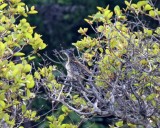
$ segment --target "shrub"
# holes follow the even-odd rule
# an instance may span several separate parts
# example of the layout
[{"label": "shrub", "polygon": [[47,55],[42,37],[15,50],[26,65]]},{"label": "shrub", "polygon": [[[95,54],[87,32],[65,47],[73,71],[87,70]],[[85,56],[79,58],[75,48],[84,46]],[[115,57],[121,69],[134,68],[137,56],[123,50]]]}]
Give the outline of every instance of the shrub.
[{"label": "shrub", "polygon": [[[52,100],[58,101],[77,113],[86,117],[98,115],[106,117],[113,116],[117,119],[115,123],[117,127],[127,126],[134,127],[140,126],[147,127],[160,127],[160,113],[159,109],[160,101],[160,81],[159,83],[160,76],[159,72],[160,62],[160,42],[159,38],[160,34],[160,29],[159,25],[160,21],[160,12],[151,1],[145,0],[135,3],[124,1],[127,7],[122,10],[119,6],[115,6],[114,11],[109,10],[109,5],[106,8],[98,7],[98,12],[85,20],[95,32],[95,36],[86,35],[88,28],[80,28],[78,32],[85,37],[73,44],[81,54],[82,56],[79,61],[81,63],[85,61],[90,68],[92,75],[84,82],[78,81],[78,75],[76,81],[72,81],[68,78],[64,82],[60,81],[63,86],[60,88],[48,89]],[[154,23],[158,24],[154,29],[149,23],[148,19]],[[65,92],[69,87],[70,91]]]},{"label": "shrub", "polygon": [[[30,8],[24,3],[19,0],[0,0],[0,50],[0,106],[0,127],[6,128],[9,127],[19,126],[26,121],[31,120],[37,120],[39,117],[36,116],[36,111],[30,110],[29,106],[32,100],[36,95],[36,91],[39,90],[35,80],[35,76],[31,74],[34,68],[30,63],[35,57],[33,56],[37,51],[45,48],[47,46],[43,42],[40,35],[34,32],[34,27],[31,27],[26,18],[27,18],[29,14],[36,14],[37,12],[34,6]],[[32,49],[30,53],[26,54],[22,50],[29,45]]]}]

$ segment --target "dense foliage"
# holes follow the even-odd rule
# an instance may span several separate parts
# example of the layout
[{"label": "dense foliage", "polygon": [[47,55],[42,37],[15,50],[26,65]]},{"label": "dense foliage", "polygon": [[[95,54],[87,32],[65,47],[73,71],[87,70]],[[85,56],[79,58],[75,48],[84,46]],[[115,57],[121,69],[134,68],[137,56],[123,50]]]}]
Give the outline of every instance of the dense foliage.
[{"label": "dense foliage", "polygon": [[[33,32],[34,28],[27,22],[26,18],[29,14],[33,14],[37,13],[34,6],[28,8],[24,3],[19,0],[0,0],[0,57],[0,127],[6,128],[15,126],[19,127],[24,121],[33,120],[37,120],[36,111],[32,111],[29,107],[31,101],[36,95],[36,91],[39,87],[35,83],[34,76],[31,71],[35,67],[28,62],[34,59],[33,53],[34,54],[39,50],[43,49],[47,46],[43,42],[39,34]],[[32,49],[32,51],[26,55],[22,51],[26,46],[30,46]]]},{"label": "dense foliage", "polygon": [[[159,91],[160,91],[159,73],[160,61],[160,46],[159,42],[160,28],[158,27],[160,23],[160,12],[151,1],[144,0],[136,3],[124,2],[127,6],[125,9],[121,10],[119,6],[115,6],[114,11],[109,10],[109,5],[106,8],[98,7],[98,12],[85,20],[95,32],[95,36],[91,36],[87,35],[88,28],[80,28],[78,32],[85,37],[73,44],[82,55],[82,57],[78,60],[83,63],[85,61],[90,68],[92,74],[85,82],[79,81],[78,77],[75,81],[68,79],[63,82],[59,81],[63,85],[57,93],[53,93],[57,89],[49,90],[51,98],[62,103],[77,113],[86,117],[95,115],[99,115],[107,117],[112,115],[115,116],[115,124],[117,127],[126,126],[135,127],[139,126],[148,127],[159,127],[160,113],[159,109],[160,101]],[[158,25],[152,29],[146,19],[150,19]],[[70,91],[65,92],[70,86]]]},{"label": "dense foliage", "polygon": [[[69,78],[64,71],[60,71],[56,66],[49,65],[43,57],[44,64],[36,68],[33,61],[38,51],[43,49],[47,46],[43,42],[40,35],[34,32],[34,27],[30,26],[26,19],[28,15],[37,13],[34,6],[30,8],[19,0],[0,0],[0,50],[0,123],[0,127],[24,127],[29,121],[38,122],[42,116],[46,123],[44,127],[57,128],[73,128],[80,127],[81,123],[94,116],[114,117],[114,123],[109,127],[135,127],[139,126],[146,127],[160,127],[160,70],[160,26],[160,10],[153,5],[152,1],[145,0],[134,3],[124,1],[127,7],[122,10],[119,6],[115,6],[112,12],[108,5],[106,8],[98,7],[98,12],[90,16],[85,20],[91,27],[95,34],[91,36],[87,34],[89,28],[80,28],[78,31],[84,38],[72,44],[76,47],[78,54],[76,60],[82,65],[88,68],[91,75],[85,78],[82,75],[74,76],[74,80]],[[37,116],[37,111],[33,110],[31,106],[33,100],[38,97],[50,101],[52,105],[52,109],[43,115]],[[73,124],[65,121],[71,110],[78,114],[82,120],[78,124]],[[58,59],[52,61],[62,64],[65,58],[61,53],[55,50],[54,54]],[[54,112],[59,103],[63,104],[61,114],[56,117]],[[153,28],[148,21],[148,18],[157,24]],[[23,51],[25,47],[30,47],[31,50],[28,54]],[[60,76],[57,78],[57,73]],[[56,60],[62,60],[59,62]]]}]

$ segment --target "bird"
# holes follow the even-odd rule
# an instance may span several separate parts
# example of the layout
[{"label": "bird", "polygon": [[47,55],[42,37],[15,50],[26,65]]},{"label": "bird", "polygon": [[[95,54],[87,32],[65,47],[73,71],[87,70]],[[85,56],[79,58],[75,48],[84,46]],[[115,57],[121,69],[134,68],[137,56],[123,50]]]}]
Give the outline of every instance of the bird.
[{"label": "bird", "polygon": [[74,54],[74,50],[73,48],[69,48],[71,49],[63,50],[61,51],[66,55],[67,59],[67,61],[65,65],[65,67],[67,71],[67,78],[69,78],[71,80],[75,80],[80,82],[84,80],[92,74],[90,70],[77,59]]}]

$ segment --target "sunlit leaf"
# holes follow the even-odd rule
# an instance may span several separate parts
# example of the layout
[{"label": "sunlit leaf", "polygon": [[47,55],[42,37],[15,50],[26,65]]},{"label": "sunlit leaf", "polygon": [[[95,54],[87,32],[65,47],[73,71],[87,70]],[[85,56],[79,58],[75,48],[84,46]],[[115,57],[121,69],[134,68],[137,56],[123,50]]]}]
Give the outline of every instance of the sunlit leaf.
[{"label": "sunlit leaf", "polygon": [[156,16],[154,11],[152,9],[150,12],[149,10],[149,14],[151,17],[155,17]]},{"label": "sunlit leaf", "polygon": [[24,56],[25,54],[21,52],[17,52],[13,55],[16,56]]},{"label": "sunlit leaf", "polygon": [[2,3],[4,4],[0,5],[0,10],[5,9],[3,8],[7,7],[8,4],[6,3]]},{"label": "sunlit leaf", "polygon": [[153,8],[151,5],[147,4],[146,4],[144,8],[145,11],[152,10]]}]

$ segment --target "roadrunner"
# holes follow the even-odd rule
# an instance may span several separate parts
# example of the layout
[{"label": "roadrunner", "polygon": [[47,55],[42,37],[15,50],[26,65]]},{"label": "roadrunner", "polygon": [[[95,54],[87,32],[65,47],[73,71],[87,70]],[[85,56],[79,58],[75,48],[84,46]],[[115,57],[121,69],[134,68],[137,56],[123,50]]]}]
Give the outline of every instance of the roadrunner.
[{"label": "roadrunner", "polygon": [[61,51],[67,56],[67,61],[65,65],[65,67],[67,71],[67,78],[68,78],[72,80],[76,80],[80,82],[82,82],[82,79],[83,81],[86,77],[91,76],[91,73],[87,67],[78,61],[74,55],[74,49],[69,49]]}]

